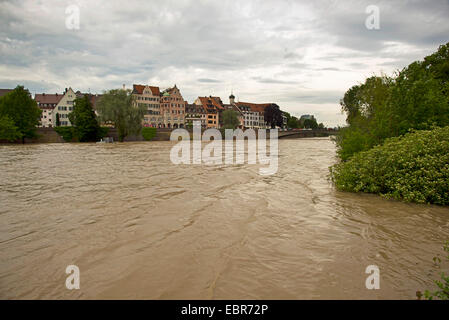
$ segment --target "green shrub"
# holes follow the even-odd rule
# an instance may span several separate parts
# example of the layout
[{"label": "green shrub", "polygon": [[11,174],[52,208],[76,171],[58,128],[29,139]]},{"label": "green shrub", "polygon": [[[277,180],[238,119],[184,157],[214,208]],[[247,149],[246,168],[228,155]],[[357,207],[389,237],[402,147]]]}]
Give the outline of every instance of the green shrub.
[{"label": "green shrub", "polygon": [[151,140],[155,137],[156,133],[156,128],[150,127],[143,127],[141,133],[143,137],[146,141],[150,141]]},{"label": "green shrub", "polygon": [[[54,130],[67,142],[78,142],[79,140],[77,136],[75,128],[71,126],[66,126],[68,127],[54,127]],[[98,132],[99,138],[102,138],[108,135],[109,129],[109,127],[100,127]]]},{"label": "green shrub", "polygon": [[99,132],[99,134],[98,132],[100,138],[106,137],[107,136],[109,131],[109,127],[100,127]]},{"label": "green shrub", "polygon": [[[432,292],[433,291],[426,290],[424,294],[425,298],[429,300],[433,300],[434,298],[442,300],[449,300],[449,276],[442,271],[440,274],[440,280],[435,280],[434,282],[438,289]],[[443,247],[443,249],[447,255],[445,260],[449,262],[449,241],[447,241]],[[435,266],[439,268],[441,267],[441,259],[437,256],[433,258]]]},{"label": "green shrub", "polygon": [[66,127],[54,127],[54,130],[67,142],[71,142],[75,140],[76,139],[75,132],[74,128],[70,126]]},{"label": "green shrub", "polygon": [[339,163],[330,168],[331,172],[331,177],[337,189],[344,191],[376,193],[391,198],[420,203],[430,203],[442,205],[449,205],[449,126],[430,130],[413,131],[402,136],[387,139],[383,145],[376,146],[372,149],[354,154],[348,161]]}]

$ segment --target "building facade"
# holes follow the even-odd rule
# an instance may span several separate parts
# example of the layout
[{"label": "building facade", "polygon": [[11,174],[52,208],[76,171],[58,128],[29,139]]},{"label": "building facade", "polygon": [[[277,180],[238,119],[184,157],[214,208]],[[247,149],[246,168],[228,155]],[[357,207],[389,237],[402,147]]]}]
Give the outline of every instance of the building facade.
[{"label": "building facade", "polygon": [[35,94],[35,100],[38,106],[42,111],[41,117],[39,123],[39,127],[53,127],[56,125],[53,121],[53,114],[56,107],[60,101],[63,97],[63,94],[49,94],[43,93],[41,94]]},{"label": "building facade", "polygon": [[143,125],[147,127],[163,127],[163,118],[160,101],[161,99],[160,95],[161,95],[159,87],[144,85],[138,85],[134,84],[132,93],[135,98],[134,103],[139,106],[144,106],[146,110],[144,117]]},{"label": "building facade", "polygon": [[54,126],[57,126],[59,118],[59,126],[72,126],[67,116],[73,111],[74,101],[77,97],[75,92],[70,88],[66,88],[64,93],[62,97],[55,107],[52,113],[52,121],[51,121]]},{"label": "building facade", "polygon": [[180,128],[184,127],[185,121],[185,107],[186,103],[181,94],[175,83],[174,87],[166,89],[161,93],[160,102],[163,125],[163,127],[168,128]]},{"label": "building facade", "polygon": [[201,127],[206,129],[207,125],[207,114],[204,109],[202,105],[194,104],[196,103],[190,104],[186,103],[185,112],[185,126],[188,127],[193,127],[193,121],[200,121],[201,123]]},{"label": "building facade", "polygon": [[220,127],[219,118],[219,109],[217,106],[217,102],[216,97],[210,97],[212,96],[208,97],[198,97],[194,102],[194,104],[201,106],[202,106],[205,112],[206,116],[206,123],[205,127],[208,128],[218,128]]}]

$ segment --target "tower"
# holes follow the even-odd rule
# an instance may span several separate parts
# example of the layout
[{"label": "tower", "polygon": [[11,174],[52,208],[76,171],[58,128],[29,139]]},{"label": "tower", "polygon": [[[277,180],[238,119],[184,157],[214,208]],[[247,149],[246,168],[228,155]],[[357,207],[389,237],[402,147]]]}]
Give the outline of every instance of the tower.
[{"label": "tower", "polygon": [[229,97],[230,104],[234,104],[235,100],[235,97],[231,91],[231,95]]}]

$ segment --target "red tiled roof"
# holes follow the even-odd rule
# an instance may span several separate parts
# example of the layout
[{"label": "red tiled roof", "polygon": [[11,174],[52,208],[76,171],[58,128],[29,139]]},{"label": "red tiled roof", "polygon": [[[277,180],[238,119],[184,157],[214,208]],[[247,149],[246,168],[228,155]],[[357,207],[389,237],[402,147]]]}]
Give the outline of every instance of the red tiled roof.
[{"label": "red tiled roof", "polygon": [[[133,84],[133,93],[142,94],[145,87],[146,87],[145,85],[141,85]],[[160,95],[160,91],[159,87],[151,86],[147,86],[149,87],[151,91],[154,96],[158,96]]]},{"label": "red tiled roof", "polygon": [[218,111],[223,110],[225,109],[222,102],[220,97],[214,97],[211,96],[207,97],[199,97],[200,101],[207,112],[214,112],[214,113]]},{"label": "red tiled roof", "polygon": [[48,94],[42,93],[44,94],[35,94],[35,101],[37,102],[40,107],[54,107],[52,106],[43,106],[43,104],[51,105],[55,104],[54,105],[58,104],[64,95],[62,94]]},{"label": "red tiled roof", "polygon": [[224,110],[224,107],[222,101],[220,97],[214,97],[210,96],[209,98],[211,99],[213,105],[217,107],[218,110]]},{"label": "red tiled roof", "polygon": [[239,107],[246,106],[250,108],[252,112],[256,112],[263,113],[265,110],[265,108],[273,104],[271,103],[264,103],[260,104],[244,102],[238,102],[235,104]]}]

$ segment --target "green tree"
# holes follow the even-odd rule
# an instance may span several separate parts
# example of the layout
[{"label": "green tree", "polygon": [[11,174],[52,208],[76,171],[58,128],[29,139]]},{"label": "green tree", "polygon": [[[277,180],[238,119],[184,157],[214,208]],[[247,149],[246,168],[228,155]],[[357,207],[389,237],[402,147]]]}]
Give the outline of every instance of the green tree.
[{"label": "green tree", "polygon": [[317,129],[318,127],[318,125],[316,120],[313,116],[311,119],[305,119],[304,122],[304,127],[310,129]]},{"label": "green tree", "polygon": [[59,113],[55,113],[57,114],[55,115],[56,121],[55,126],[58,127],[59,127],[61,123],[60,122],[60,118]]},{"label": "green tree", "polygon": [[364,151],[381,144],[388,138],[402,135],[413,129],[429,129],[435,126],[443,127],[449,125],[449,43],[439,47],[437,52],[429,56],[425,57],[423,61],[415,61],[391,78],[384,75],[369,77],[364,83],[354,86],[347,91],[341,101],[342,111],[346,113],[348,126],[342,129],[336,139],[339,156],[345,161],[357,152]]},{"label": "green tree", "polygon": [[97,121],[96,116],[91,103],[87,95],[85,95],[81,98],[77,98],[74,102],[74,108],[68,117],[71,123],[74,128],[75,134],[78,138],[80,142],[97,141],[100,135],[100,127]]},{"label": "green tree", "polygon": [[23,144],[25,139],[35,137],[36,133],[36,127],[39,123],[39,119],[42,111],[38,108],[36,102],[31,97],[29,91],[22,86],[18,86],[12,91],[1,98],[0,99],[0,117],[4,117],[6,116],[13,121],[14,126],[17,127],[17,131],[21,136]]},{"label": "green tree", "polygon": [[16,141],[22,137],[22,135],[18,130],[18,129],[15,125],[13,120],[11,119],[6,115],[0,117],[0,140]]},{"label": "green tree", "polygon": [[277,126],[282,127],[283,123],[283,121],[282,112],[277,104],[272,104],[268,106],[267,106],[264,111],[264,118],[265,122],[271,126],[271,128],[275,128]]},{"label": "green tree", "polygon": [[105,92],[98,102],[97,107],[100,122],[105,123],[111,123],[117,128],[119,141],[123,141],[126,136],[132,134],[139,135],[142,128],[142,123],[146,109],[145,107],[134,103],[134,98],[130,90],[115,89]]},{"label": "green tree", "polygon": [[292,116],[287,120],[287,127],[292,128],[299,128],[299,122],[297,118],[298,117]]},{"label": "green tree", "polygon": [[239,121],[237,112],[233,110],[229,109],[224,111],[223,110],[222,116],[223,124],[223,128],[226,129],[233,129],[237,128],[240,124],[240,121]]}]

